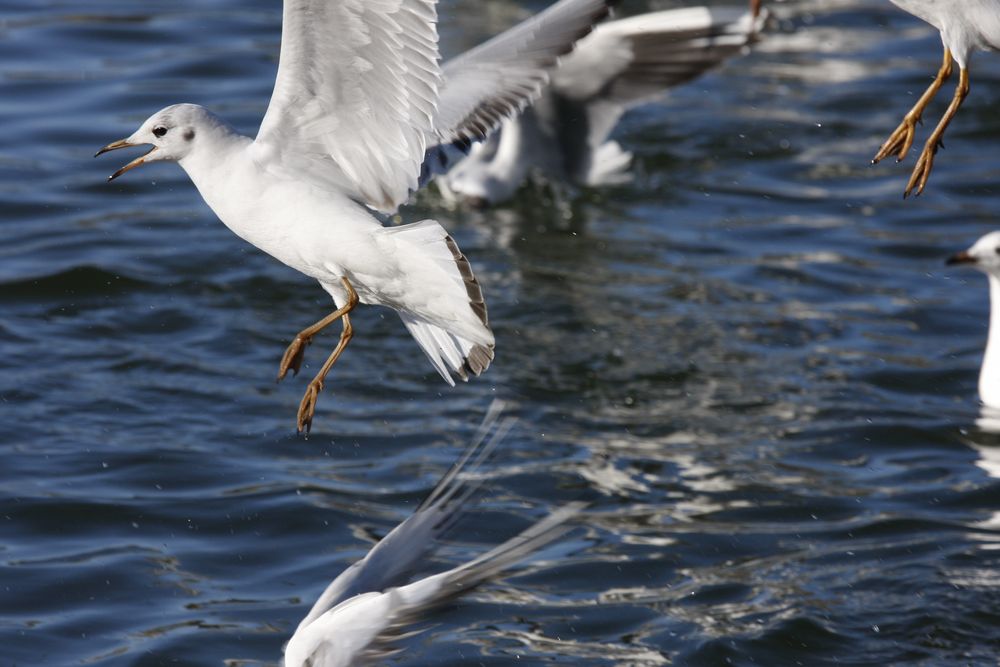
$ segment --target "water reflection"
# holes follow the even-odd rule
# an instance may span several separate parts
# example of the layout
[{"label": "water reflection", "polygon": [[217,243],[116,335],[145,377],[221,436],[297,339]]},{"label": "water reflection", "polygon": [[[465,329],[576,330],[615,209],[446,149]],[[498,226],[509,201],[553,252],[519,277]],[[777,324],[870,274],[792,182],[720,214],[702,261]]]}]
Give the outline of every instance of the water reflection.
[{"label": "water reflection", "polygon": [[[969,432],[964,440],[977,454],[975,464],[991,478],[1000,480],[1000,410],[983,406],[975,424],[978,431]],[[987,518],[972,525],[982,530],[969,534],[970,539],[981,541],[981,548],[995,551],[1000,550],[1000,507]],[[1000,586],[1000,575],[995,571],[990,571],[976,581],[982,585]],[[999,483],[993,483],[994,488]]]}]

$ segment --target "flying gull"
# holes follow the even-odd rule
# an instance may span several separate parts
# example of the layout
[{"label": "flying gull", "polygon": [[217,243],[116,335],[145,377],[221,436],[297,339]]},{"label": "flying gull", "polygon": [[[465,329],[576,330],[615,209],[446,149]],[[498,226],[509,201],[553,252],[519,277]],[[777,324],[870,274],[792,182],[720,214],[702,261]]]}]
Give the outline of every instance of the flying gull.
[{"label": "flying gull", "polygon": [[555,61],[609,12],[607,0],[565,0],[454,60],[444,80],[439,63],[435,0],[285,0],[278,72],[271,100],[256,139],[241,135],[208,109],[192,104],[172,105],[152,115],[130,137],[107,145],[97,153],[151,143],[151,150],[112,174],[111,179],[150,161],[174,160],[184,169],[212,210],[234,233],[289,266],[318,281],[333,299],[337,310],[297,334],[280,361],[278,380],[300,369],[305,349],[319,332],[340,319],[343,328],[340,341],[306,389],[297,414],[298,430],[308,432],[326,376],[353,336],[349,315],[359,302],[394,308],[435,368],[448,383],[484,372],[494,358],[494,343],[482,291],[468,261],[449,234],[433,219],[400,226],[384,226],[385,215],[396,210],[416,187],[428,145],[466,145],[484,138],[503,118],[517,112],[538,93]]},{"label": "flying gull", "polygon": [[284,649],[284,667],[337,667],[355,664],[368,664],[394,651],[393,641],[407,635],[408,626],[422,619],[430,609],[462,594],[479,584],[494,577],[560,537],[570,529],[566,523],[583,509],[583,502],[566,504],[504,543],[470,561],[443,572],[409,582],[415,570],[421,569],[440,541],[467,511],[469,498],[479,487],[478,470],[510,428],[510,420],[498,420],[495,408],[484,422],[475,441],[444,476],[414,513],[377,543],[366,556],[349,567],[331,582],[299,625]]},{"label": "flying gull", "polygon": [[601,24],[579,42],[573,52],[553,66],[551,80],[537,100],[520,115],[506,119],[488,140],[472,147],[468,157],[457,156],[453,163],[438,167],[437,186],[446,199],[481,207],[509,200],[533,172],[553,183],[566,183],[594,187],[628,181],[632,155],[609,137],[624,113],[661,95],[664,91],[692,80],[731,57],[740,54],[755,37],[765,18],[736,8],[694,7],[643,14]]}]

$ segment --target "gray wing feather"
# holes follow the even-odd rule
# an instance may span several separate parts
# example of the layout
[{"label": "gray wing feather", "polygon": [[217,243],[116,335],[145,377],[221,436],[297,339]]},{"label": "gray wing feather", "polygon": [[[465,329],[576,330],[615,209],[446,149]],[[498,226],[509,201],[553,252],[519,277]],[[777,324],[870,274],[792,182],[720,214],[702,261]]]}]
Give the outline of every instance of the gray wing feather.
[{"label": "gray wing feather", "polygon": [[748,13],[736,8],[693,8],[655,12],[603,24],[579,43],[577,49],[563,60],[552,78],[552,87],[556,94],[580,102],[606,101],[628,108],[664,91],[698,77],[709,69],[736,55],[753,40],[766,17],[762,15],[755,19]]},{"label": "gray wing feather", "polygon": [[383,211],[393,211],[417,184],[420,163],[432,131],[440,79],[435,0],[397,0],[378,2],[371,0],[284,0],[282,35],[278,71],[271,100],[254,144],[255,159],[288,178],[308,178],[323,187],[332,187]]},{"label": "gray wing feather", "polygon": [[500,419],[503,403],[495,400],[478,430],[475,438],[459,459],[442,478],[414,513],[379,541],[364,558],[354,563],[333,581],[298,626],[303,629],[328,610],[344,601],[362,593],[385,590],[402,584],[420,567],[431,547],[447,533],[462,516],[469,498],[479,487],[481,481],[469,478],[493,452],[509,431],[515,421],[511,418]]},{"label": "gray wing feather", "polygon": [[[548,93],[558,104],[559,116],[545,120],[557,131],[567,163],[566,171],[578,182],[590,182],[594,161],[623,114],[631,108],[648,101],[669,89],[692,80],[739,53],[756,38],[757,32],[767,18],[764,14],[754,19],[749,13],[737,8],[693,7],[645,14],[604,24],[580,41],[576,50],[565,58],[553,76]],[[626,159],[628,154],[612,150],[617,159]]]},{"label": "gray wing feather", "polygon": [[613,0],[562,0],[544,11],[444,64],[442,68],[443,78],[434,125],[438,143],[466,143],[483,139],[498,126],[502,119],[517,113],[534,98],[548,81],[550,71],[561,56],[571,51],[575,43],[590,32],[594,25],[608,15]]},{"label": "gray wing feather", "polygon": [[396,604],[385,628],[373,641],[361,656],[362,660],[375,660],[395,652],[395,642],[417,633],[408,631],[409,627],[420,620],[428,610],[443,604],[496,577],[506,570],[562,536],[573,527],[566,524],[586,507],[586,502],[572,502],[562,506],[546,517],[505,542],[470,562],[447,571],[415,582],[392,591]]}]

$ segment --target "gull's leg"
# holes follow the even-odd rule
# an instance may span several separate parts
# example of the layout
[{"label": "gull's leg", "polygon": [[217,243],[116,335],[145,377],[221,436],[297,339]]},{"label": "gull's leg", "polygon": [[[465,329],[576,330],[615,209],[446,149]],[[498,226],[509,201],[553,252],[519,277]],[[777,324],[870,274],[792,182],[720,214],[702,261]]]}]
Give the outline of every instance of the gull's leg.
[{"label": "gull's leg", "polygon": [[749,4],[750,8],[749,10],[751,15],[754,20],[756,20],[760,13],[761,5],[763,0],[750,0]]},{"label": "gull's leg", "polygon": [[347,279],[341,278],[348,292],[348,303],[314,324],[300,331],[286,349],[281,360],[277,380],[279,382],[284,379],[289,369],[293,371],[293,375],[297,375],[301,367],[306,347],[311,343],[311,339],[322,330],[351,311],[357,305],[357,295]]},{"label": "gull's leg", "polygon": [[341,279],[348,293],[348,303],[336,312],[344,311],[338,316],[342,321],[343,329],[338,344],[320,370],[308,386],[300,404],[297,416],[297,431],[309,433],[319,394],[323,387],[326,376],[339,358],[353,336],[353,332],[348,313],[358,304],[358,296],[345,276]]},{"label": "gull's leg", "polygon": [[898,162],[903,160],[911,147],[913,142],[916,124],[920,122],[923,111],[937,93],[943,84],[952,74],[953,60],[949,49],[945,47],[942,64],[934,80],[908,113],[904,117],[901,123],[884,143],[872,161],[874,165],[889,155],[895,154]]},{"label": "gull's leg", "polygon": [[301,401],[297,416],[297,428],[299,432],[309,433],[319,394],[323,389],[325,377],[342,353],[353,336],[353,330],[349,319],[349,315],[345,313],[342,317],[343,329],[339,343],[316,376],[309,384]]},{"label": "gull's leg", "polygon": [[913,170],[904,194],[904,198],[910,195],[915,189],[916,196],[921,194],[927,182],[933,166],[934,157],[939,147],[943,147],[943,136],[949,124],[958,111],[969,92],[970,88],[968,70],[963,68],[960,72],[959,84],[956,89],[952,100],[942,118],[927,141]]}]

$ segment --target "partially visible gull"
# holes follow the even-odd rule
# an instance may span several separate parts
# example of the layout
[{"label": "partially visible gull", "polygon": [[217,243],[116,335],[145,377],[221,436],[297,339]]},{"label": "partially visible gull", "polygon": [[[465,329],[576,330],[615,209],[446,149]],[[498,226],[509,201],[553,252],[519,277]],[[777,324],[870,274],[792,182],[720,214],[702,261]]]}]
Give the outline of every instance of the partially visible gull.
[{"label": "partially visible gull", "polygon": [[446,199],[481,206],[499,203],[511,198],[533,171],[551,182],[595,186],[628,181],[632,155],[609,137],[623,114],[631,108],[654,99],[668,89],[693,80],[711,68],[742,52],[755,36],[764,19],[756,13],[733,8],[695,7],[650,13],[604,23],[577,44],[577,48],[554,67],[550,82],[538,99],[519,116],[506,119],[488,141],[472,147],[469,155],[455,164],[437,168],[439,188]]},{"label": "partially visible gull", "polygon": [[921,120],[924,111],[953,71],[953,61],[959,65],[959,80],[952,99],[943,116],[925,143],[905,189],[904,198],[913,193],[920,195],[927,184],[938,148],[943,146],[943,136],[970,90],[968,66],[973,50],[1000,50],[1000,0],[891,0],[895,5],[932,25],[940,32],[943,45],[943,61],[933,81],[905,116],[900,124],[883,144],[873,159],[874,164],[891,155],[895,155],[898,163],[905,158],[913,142],[916,126]]},{"label": "partially visible gull", "polygon": [[990,311],[989,328],[986,346],[979,377],[978,388],[982,403],[989,408],[1000,409],[1000,231],[994,231],[982,237],[967,250],[952,255],[946,262],[950,265],[968,265],[985,273],[989,281]]},{"label": "partially visible gull", "polygon": [[571,503],[563,506],[519,534],[471,561],[437,574],[406,583],[415,571],[423,566],[441,539],[466,511],[469,498],[479,485],[475,477],[479,467],[504,436],[511,423],[501,420],[491,438],[486,436],[491,427],[488,419],[475,442],[445,475],[414,513],[377,543],[366,556],[349,567],[329,585],[300,624],[285,647],[284,667],[336,667],[369,662],[393,652],[393,640],[407,636],[407,626],[422,619],[431,608],[456,597],[507,569],[558,538],[571,528],[566,523],[583,509],[583,503]]},{"label": "partially visible gull", "polygon": [[190,103],[170,106],[153,115],[130,137],[107,145],[97,153],[150,143],[152,149],[113,174],[112,179],[142,164],[165,159],[180,163],[213,211],[237,235],[291,267],[319,281],[338,309],[296,335],[280,362],[278,379],[301,368],[304,351],[315,335],[339,319],[344,327],[338,344],[308,386],[297,413],[298,430],[308,431],[327,374],[353,336],[349,315],[359,302],[394,308],[436,369],[448,383],[484,372],[494,358],[494,342],[481,289],[469,263],[447,232],[434,220],[387,228],[378,212],[392,213],[416,187],[427,146],[464,144],[484,138],[505,117],[517,112],[538,93],[555,61],[607,14],[609,0],[562,0],[545,11],[455,60],[445,81],[439,63],[435,0],[285,0],[279,66],[272,98],[255,140],[241,135],[207,109]]}]

